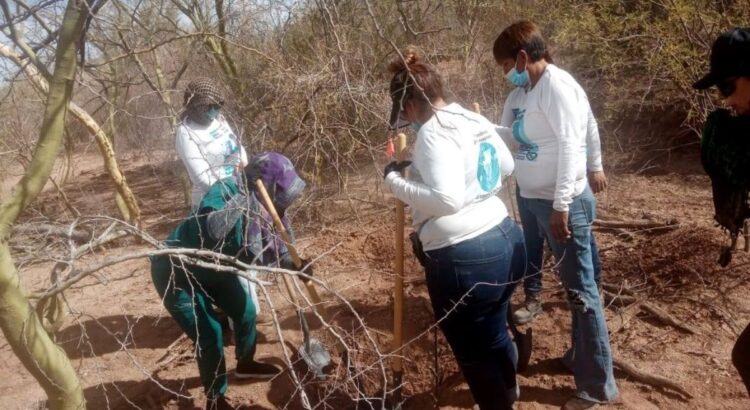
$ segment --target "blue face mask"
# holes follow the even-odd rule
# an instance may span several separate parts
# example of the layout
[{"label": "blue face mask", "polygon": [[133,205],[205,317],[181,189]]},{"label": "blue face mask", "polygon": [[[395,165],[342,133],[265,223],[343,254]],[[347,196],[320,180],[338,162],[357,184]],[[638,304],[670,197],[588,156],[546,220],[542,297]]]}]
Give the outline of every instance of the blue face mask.
[{"label": "blue face mask", "polygon": [[216,107],[210,107],[206,113],[206,115],[207,119],[211,121],[215,120],[219,115],[220,111],[220,109]]},{"label": "blue face mask", "polygon": [[415,121],[410,124],[411,128],[416,132],[418,132],[420,128],[421,128],[423,124],[421,122]]},{"label": "blue face mask", "polygon": [[525,87],[530,83],[530,79],[528,71],[525,66],[522,72],[519,73],[514,64],[514,66],[505,76],[512,84],[518,87]]}]

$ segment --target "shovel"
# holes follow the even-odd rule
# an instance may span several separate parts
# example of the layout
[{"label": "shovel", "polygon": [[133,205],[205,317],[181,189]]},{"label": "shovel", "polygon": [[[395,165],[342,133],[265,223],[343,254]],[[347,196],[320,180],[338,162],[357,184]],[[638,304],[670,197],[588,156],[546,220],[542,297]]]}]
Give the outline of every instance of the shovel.
[{"label": "shovel", "polygon": [[[404,203],[397,199],[396,204],[395,226],[394,230],[396,251],[394,265],[395,280],[394,287],[394,310],[393,351],[399,351],[403,346],[404,286],[404,234],[405,214]],[[401,352],[393,357],[392,365],[393,377],[392,407],[395,409],[401,409],[402,395],[403,367]],[[402,133],[397,135],[396,152],[398,161],[404,161],[406,157],[406,135]]]},{"label": "shovel", "polygon": [[507,322],[513,336],[513,341],[517,350],[517,357],[516,372],[519,373],[525,371],[529,364],[533,346],[532,341],[533,334],[531,328],[528,328],[525,333],[521,333],[514,321],[512,313],[509,305],[507,317]]},{"label": "shovel", "polygon": [[[325,379],[326,375],[324,369],[331,364],[331,358],[329,353],[321,341],[315,338],[311,338],[308,323],[301,306],[298,301],[296,292],[291,281],[296,279],[282,274],[285,286],[293,303],[297,306],[297,313],[301,323],[303,334],[303,344],[299,347],[298,352],[310,371],[319,379]],[[290,254],[297,269],[302,269],[301,260],[290,240],[288,233],[284,227],[262,181],[259,178],[256,182],[256,186],[262,202],[272,218],[277,230],[286,244]],[[317,306],[320,300],[314,288],[307,286],[308,292],[311,292],[311,298]]]}]

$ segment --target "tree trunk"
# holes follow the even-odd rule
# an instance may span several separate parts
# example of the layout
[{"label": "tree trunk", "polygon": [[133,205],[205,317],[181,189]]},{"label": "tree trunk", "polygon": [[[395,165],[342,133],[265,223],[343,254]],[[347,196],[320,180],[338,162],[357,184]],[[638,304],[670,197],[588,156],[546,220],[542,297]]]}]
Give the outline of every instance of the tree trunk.
[{"label": "tree trunk", "polygon": [[67,5],[61,28],[56,52],[54,73],[50,84],[45,113],[39,138],[29,167],[10,198],[0,206],[0,328],[11,347],[29,372],[33,375],[48,395],[48,408],[53,409],[85,409],[85,402],[80,382],[69,360],[61,349],[52,341],[23,293],[8,242],[12,225],[23,211],[40,193],[52,171],[55,160],[62,146],[65,119],[72,92],[76,67],[76,41],[80,40],[86,15],[83,0],[70,0]]},{"label": "tree trunk", "polygon": [[[91,115],[73,102],[68,100],[67,108],[94,136],[105,163],[105,168],[116,188],[116,201],[123,218],[135,225],[140,225],[140,210],[136,199],[119,167],[112,144],[106,133]],[[26,64],[7,46],[0,43],[0,54],[10,59],[24,70],[27,77],[35,87],[44,93],[48,93],[49,86],[44,78],[32,65]]]}]

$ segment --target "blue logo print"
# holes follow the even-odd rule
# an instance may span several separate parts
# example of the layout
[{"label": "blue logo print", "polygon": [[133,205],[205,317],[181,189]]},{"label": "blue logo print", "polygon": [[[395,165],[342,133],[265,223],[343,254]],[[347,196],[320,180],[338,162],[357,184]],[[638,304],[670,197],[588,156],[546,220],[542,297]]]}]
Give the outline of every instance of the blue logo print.
[{"label": "blue logo print", "polygon": [[225,152],[224,155],[224,163],[225,161],[224,171],[226,175],[233,175],[240,160],[239,155],[235,155],[239,152],[239,146],[235,143],[233,139],[229,138],[224,143]]},{"label": "blue logo print", "polygon": [[515,156],[516,159],[533,161],[537,158],[539,149],[537,144],[534,144],[525,133],[524,128],[524,116],[525,110],[515,108],[512,110],[515,120],[512,125],[512,132],[514,137],[520,144],[519,151]]},{"label": "blue logo print", "polygon": [[481,188],[486,192],[492,191],[497,185],[500,178],[500,164],[495,147],[487,142],[481,142],[479,149],[479,154],[477,170],[477,179],[479,182]]}]

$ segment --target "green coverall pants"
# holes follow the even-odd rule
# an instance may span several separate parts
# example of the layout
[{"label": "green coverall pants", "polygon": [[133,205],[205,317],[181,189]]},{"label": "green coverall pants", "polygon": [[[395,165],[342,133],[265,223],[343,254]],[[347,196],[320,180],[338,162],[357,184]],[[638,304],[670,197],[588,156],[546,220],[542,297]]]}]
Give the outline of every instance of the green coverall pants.
[{"label": "green coverall pants", "polygon": [[157,256],[152,258],[151,271],[153,283],[166,309],[192,341],[197,344],[196,355],[201,381],[208,396],[224,395],[228,386],[222,328],[212,304],[218,306],[235,322],[236,356],[238,362],[253,360],[256,348],[256,311],[250,295],[240,282],[239,277],[228,273],[211,271],[198,268],[186,270],[187,266],[180,261],[166,256]]}]

